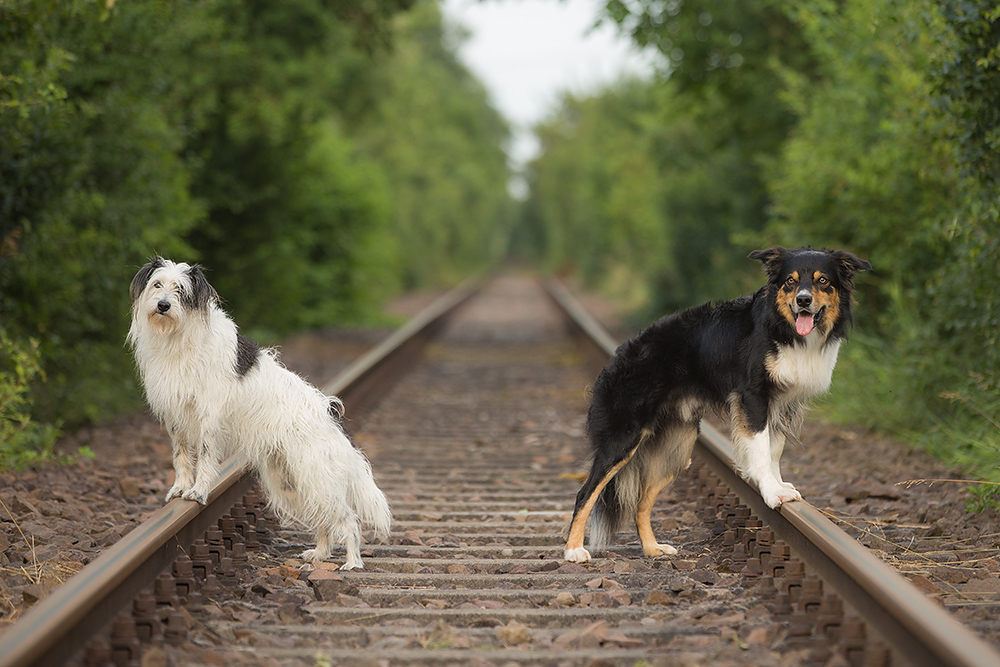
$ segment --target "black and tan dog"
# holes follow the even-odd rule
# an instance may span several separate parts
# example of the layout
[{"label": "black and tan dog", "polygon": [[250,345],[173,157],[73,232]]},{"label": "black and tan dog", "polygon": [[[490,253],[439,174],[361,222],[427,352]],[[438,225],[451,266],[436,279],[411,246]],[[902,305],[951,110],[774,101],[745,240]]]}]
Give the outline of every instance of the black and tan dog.
[{"label": "black and tan dog", "polygon": [[752,252],[748,258],[762,261],[769,280],[756,294],[717,304],[705,304],[659,320],[621,347],[594,383],[587,423],[587,434],[593,450],[592,468],[577,497],[565,552],[566,561],[587,562],[591,555],[582,545],[589,516],[592,548],[599,549],[630,519],[634,519],[646,556],[676,554],[676,548],[656,542],[649,517],[657,496],[689,464],[701,419],[708,410],[729,408],[738,472],[755,485],[770,508],[801,498],[794,486],[782,480],[778,465],[787,435],[798,429],[808,399],[828,390],[840,345],[850,327],[853,280],[856,271],[871,269],[870,263],[848,252],[777,247]]}]

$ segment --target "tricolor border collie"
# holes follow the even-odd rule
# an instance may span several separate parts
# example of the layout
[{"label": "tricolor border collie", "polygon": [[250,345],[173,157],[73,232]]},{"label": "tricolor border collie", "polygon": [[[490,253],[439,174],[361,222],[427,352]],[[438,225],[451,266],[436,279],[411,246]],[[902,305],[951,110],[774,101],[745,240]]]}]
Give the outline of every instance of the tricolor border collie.
[{"label": "tricolor border collie", "polygon": [[828,390],[840,345],[850,326],[853,279],[857,271],[872,269],[869,262],[845,251],[773,248],[751,252],[748,258],[762,261],[768,282],[753,295],[717,304],[704,304],[661,319],[621,346],[593,385],[586,432],[593,451],[591,470],[578,494],[564,555],[567,561],[587,562],[591,555],[582,543],[589,518],[592,549],[599,549],[630,520],[634,520],[646,556],[674,555],[676,548],[656,542],[649,519],[657,495],[689,465],[701,419],[708,410],[729,409],[738,472],[755,485],[770,508],[802,497],[792,484],[783,481],[778,465],[786,437],[799,428],[808,399]]},{"label": "tricolor border collie", "polygon": [[256,471],[270,507],[283,519],[297,520],[315,531],[317,546],[302,553],[302,559],[314,563],[329,558],[333,542],[346,546],[346,560],[341,569],[363,568],[360,556],[361,524],[367,524],[387,536],[392,516],[385,496],[375,483],[369,461],[352,444],[342,425],[343,405],[338,398],[329,397],[281,365],[274,350],[262,349],[239,333],[236,325],[219,305],[219,297],[199,267],[156,257],[138,271],[131,283],[132,322],[128,335],[151,409],[165,425],[172,439],[175,481],[165,500],[179,497],[205,504],[225,456],[235,454]]}]

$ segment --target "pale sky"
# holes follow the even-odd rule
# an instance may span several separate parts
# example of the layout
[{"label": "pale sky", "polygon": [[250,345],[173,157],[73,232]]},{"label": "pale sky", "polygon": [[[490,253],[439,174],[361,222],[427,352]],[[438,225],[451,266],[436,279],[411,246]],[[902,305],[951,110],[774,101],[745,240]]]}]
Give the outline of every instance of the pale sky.
[{"label": "pale sky", "polygon": [[658,59],[656,54],[641,54],[626,37],[618,35],[616,26],[608,22],[594,28],[604,2],[599,0],[442,0],[442,9],[447,20],[463,25],[472,34],[459,50],[461,60],[485,85],[495,106],[511,123],[514,134],[513,144],[508,151],[514,167],[519,169],[537,154],[538,144],[530,129],[554,110],[562,92],[588,93],[616,80],[624,73],[650,75]]}]

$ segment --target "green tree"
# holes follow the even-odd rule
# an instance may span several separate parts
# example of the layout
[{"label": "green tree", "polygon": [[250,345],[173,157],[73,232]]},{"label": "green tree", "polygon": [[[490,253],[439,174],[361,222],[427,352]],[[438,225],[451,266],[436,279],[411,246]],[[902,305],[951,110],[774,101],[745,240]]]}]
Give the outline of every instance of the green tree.
[{"label": "green tree", "polygon": [[58,432],[55,427],[32,421],[29,391],[29,384],[34,377],[41,372],[37,341],[33,340],[22,346],[9,339],[5,331],[0,327],[0,468],[19,467],[51,457],[54,443]]},{"label": "green tree", "polygon": [[877,276],[865,279],[860,310],[862,346],[851,346],[843,372],[854,376],[850,392],[839,392],[836,402],[846,418],[880,428],[902,429],[915,441],[950,462],[995,478],[994,461],[1000,437],[993,414],[1000,405],[996,334],[1000,305],[998,235],[1000,228],[996,193],[998,120],[997,63],[998,10],[966,2],[868,2],[849,0],[840,3],[804,2],[789,8],[821,65],[813,81],[787,71],[784,99],[800,120],[769,173],[775,216],[769,232],[779,236],[805,232],[825,244],[846,246],[873,259]]},{"label": "green tree", "polygon": [[[1000,407],[1000,196],[1000,7],[966,0],[914,1],[631,0],[607,2],[607,13],[640,44],[657,46],[671,63],[667,79],[649,84],[663,91],[640,142],[616,142],[652,159],[663,245],[671,261],[633,263],[632,272],[654,286],[662,309],[725,295],[748,247],[771,244],[845,247],[871,259],[876,270],[860,282],[857,341],[846,349],[834,388],[838,417],[878,428],[905,429],[908,437],[951,462],[996,479],[995,460],[1000,434],[995,416]],[[536,165],[536,188],[527,213],[539,223],[538,241],[549,245],[546,256],[565,259],[574,253],[597,252],[617,263],[629,260],[610,254],[608,239],[617,221],[599,215],[606,195],[620,171],[593,177],[600,144],[588,138],[580,109],[598,109],[596,100],[572,100],[559,119],[543,128],[552,138]],[[598,113],[610,136],[627,132],[650,112],[623,104],[626,114]],[[589,235],[599,242],[574,247],[562,238],[566,234]],[[593,267],[591,259],[576,258],[578,266]]]},{"label": "green tree", "polygon": [[[186,150],[201,159],[192,162],[196,174],[191,190],[207,207],[207,219],[188,235],[197,259],[211,269],[211,278],[238,321],[267,338],[323,323],[363,320],[392,286],[391,273],[377,263],[387,258],[374,244],[386,224],[388,195],[377,166],[359,155],[337,112],[354,87],[364,87],[363,70],[372,58],[357,38],[354,19],[369,27],[344,4],[327,0],[301,0],[279,3],[220,0],[209,11],[210,22],[219,26],[219,39],[204,45],[198,61],[214,62],[209,78],[198,87],[214,91],[211,105],[203,111],[197,133],[190,138]],[[188,97],[196,108],[201,96],[196,92]]]},{"label": "green tree", "polygon": [[[179,238],[201,215],[200,206],[190,196],[184,162],[176,155],[184,133],[171,123],[158,100],[168,92],[172,75],[168,55],[182,49],[177,36],[160,28],[189,10],[166,3],[129,5],[128,20],[120,20],[101,3],[82,0],[68,2],[42,1],[0,3],[0,195],[2,199],[0,266],[0,318],[15,341],[37,337],[48,382],[36,386],[35,410],[42,420],[94,418],[136,403],[130,364],[120,348],[127,322],[126,286],[139,256],[153,246],[166,253],[187,248]],[[142,73],[135,69],[136,54],[144,54]]]},{"label": "green tree", "polygon": [[392,195],[389,235],[395,241],[398,253],[398,269],[406,287],[454,281],[495,262],[504,255],[514,206],[506,187],[510,174],[504,149],[510,130],[501,115],[491,106],[484,86],[459,62],[456,53],[461,35],[446,32],[437,3],[424,1],[395,19],[396,37],[393,51],[380,60],[374,75],[381,95],[367,114],[354,120],[362,150],[383,166]]},{"label": "green tree", "polygon": [[747,276],[755,273],[746,261],[747,246],[755,244],[768,219],[769,200],[762,167],[774,159],[796,119],[787,107],[777,102],[783,83],[781,68],[811,78],[816,65],[798,25],[785,14],[781,3],[769,0],[640,0],[633,2],[610,0],[605,12],[641,46],[655,46],[667,59],[669,84],[673,93],[661,117],[663,130],[653,154],[667,188],[663,217],[677,243],[673,271],[653,275],[656,310],[670,310],[701,301],[719,299],[747,287]]},{"label": "green tree", "polygon": [[950,251],[948,261],[944,262],[931,286],[935,332],[924,341],[928,348],[943,350],[953,361],[951,365],[962,376],[946,387],[945,396],[961,407],[966,418],[954,430],[944,429],[947,443],[957,442],[958,457],[975,456],[974,468],[986,478],[998,480],[995,460],[1000,438],[996,417],[1000,410],[1000,215],[1000,77],[1000,6],[949,0],[938,5],[946,28],[949,47],[939,58],[932,72],[935,88],[951,121],[947,126],[959,168],[957,183],[958,212],[945,220],[944,235]]},{"label": "green tree", "polygon": [[909,325],[913,319],[926,317],[927,311],[904,312],[919,305],[930,276],[947,256],[947,244],[942,242],[942,222],[954,200],[954,158],[944,130],[945,117],[934,103],[931,79],[926,75],[939,46],[930,33],[912,28],[921,15],[919,8],[850,1],[833,10],[820,3],[801,3],[794,11],[823,69],[817,82],[787,71],[783,99],[801,119],[770,174],[775,218],[771,231],[784,237],[803,232],[820,244],[848,247],[863,255],[874,255],[878,274],[889,278],[880,295],[872,289],[863,301],[874,313],[882,313],[887,327],[893,322]]},{"label": "green tree", "polygon": [[[548,251],[564,263],[569,255],[592,279],[594,262],[586,256],[591,251],[610,258],[601,269],[609,275],[624,264],[632,278],[650,285],[650,311],[659,312],[732,295],[752,287],[758,273],[746,259],[749,244],[756,245],[767,222],[770,204],[763,167],[775,160],[797,116],[777,99],[784,85],[783,71],[792,71],[809,80],[815,76],[815,62],[798,25],[785,14],[778,3],[758,0],[639,0],[635,2],[608,1],[605,13],[641,46],[660,50],[667,64],[666,76],[642,85],[645,101],[639,105],[616,88],[596,95],[588,121],[577,122],[589,101],[568,101],[561,120],[542,130],[558,147],[578,142],[574,160],[560,159],[562,171],[554,169],[555,158],[543,154],[535,168],[539,190],[528,210],[534,223],[543,229]],[[619,202],[642,202],[638,206],[605,207],[605,197],[615,191]],[[605,143],[588,138],[588,131],[616,138]],[[588,248],[574,248],[577,239],[594,239]],[[636,240],[627,253],[613,250],[628,247],[627,238]],[[620,95],[620,110],[608,101]],[[630,215],[643,220],[637,228]],[[641,175],[632,171],[641,164]]]},{"label": "green tree", "polygon": [[935,288],[935,307],[943,334],[950,343],[950,350],[967,359],[974,382],[993,397],[992,404],[1000,394],[1000,283],[1000,6],[990,7],[977,3],[949,0],[940,4],[942,17],[951,32],[953,48],[938,56],[933,81],[952,121],[948,126],[960,172],[959,190],[961,207],[957,216],[947,221],[944,232],[951,243],[953,261],[943,265],[939,283]]},{"label": "green tree", "polygon": [[[251,332],[269,337],[308,327],[358,321],[376,313],[379,300],[405,280],[450,277],[503,252],[507,170],[501,148],[507,131],[477,83],[457,63],[452,46],[442,45],[441,17],[432,1],[419,3],[411,20],[404,17],[414,0],[293,0],[279,3],[239,0],[108,2],[104,0],[0,0],[0,320],[10,339],[4,357],[36,340],[40,370],[23,402],[35,423],[64,419],[68,427],[140,406],[141,396],[123,340],[128,326],[128,284],[136,269],[153,253],[204,264],[238,322]],[[401,222],[410,213],[420,221],[403,235]],[[403,146],[419,159],[404,161],[392,151]],[[404,125],[408,110],[420,108],[419,122]],[[393,124],[386,130],[369,119],[377,117]],[[412,183],[426,175],[430,187]]]},{"label": "green tree", "polygon": [[654,152],[661,112],[658,88],[636,79],[622,83],[589,98],[565,97],[558,112],[536,129],[541,145],[541,154],[529,167],[530,198],[526,204],[527,215],[515,235],[517,253],[525,257],[538,256],[550,270],[574,269],[589,284],[613,283],[622,286],[646,277],[655,270],[669,270],[672,259],[671,248],[673,237],[663,220],[664,186]]}]

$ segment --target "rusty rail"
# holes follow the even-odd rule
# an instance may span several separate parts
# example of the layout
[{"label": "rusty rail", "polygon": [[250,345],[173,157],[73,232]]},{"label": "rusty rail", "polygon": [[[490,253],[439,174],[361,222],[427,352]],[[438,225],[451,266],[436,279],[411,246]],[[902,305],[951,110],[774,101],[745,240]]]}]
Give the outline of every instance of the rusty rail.
[{"label": "rusty rail", "polygon": [[[87,640],[109,626],[117,614],[142,590],[152,584],[158,574],[168,566],[254,486],[255,479],[231,458],[227,460],[205,506],[178,498],[169,502],[31,609],[0,637],[0,667],[63,664],[80,650]],[[323,388],[326,392],[340,396],[351,413],[372,406],[378,397],[374,389],[379,379],[389,373],[399,373],[416,355],[420,348],[447,320],[453,313],[479,290],[483,281],[474,278],[444,295],[403,327],[347,368]]]},{"label": "rusty rail", "polygon": [[[756,491],[732,472],[732,445],[714,429],[705,427],[696,452],[722,481],[831,586],[901,655],[915,665],[1000,665],[1000,657],[990,646],[947,614],[807,503],[794,501],[775,511],[765,506]],[[0,665],[62,664],[82,647],[87,639],[109,625],[117,613],[164,568],[250,489],[254,479],[229,460],[206,508],[178,499],[166,505],[26,614],[0,637]],[[468,284],[442,298],[417,318],[338,375],[324,390],[342,396],[352,413],[367,408],[379,398],[378,379],[399,373],[448,316],[475,294],[478,284]],[[595,364],[604,364],[617,344],[576,302],[559,283],[547,283],[547,291],[564,313],[579,342],[590,349]]]},{"label": "rusty rail", "polygon": [[[812,506],[803,501],[788,502],[777,510],[769,508],[754,488],[734,472],[732,443],[716,429],[704,423],[695,452],[734,493],[811,567],[840,593],[847,602],[902,655],[914,665],[940,665],[976,667],[1000,664],[1000,655],[989,645],[915,588],[910,582],[876,557]],[[567,323],[584,344],[602,354],[605,361],[614,354],[617,343],[575,300],[563,284],[547,280],[544,285],[551,298],[567,315]]]}]

